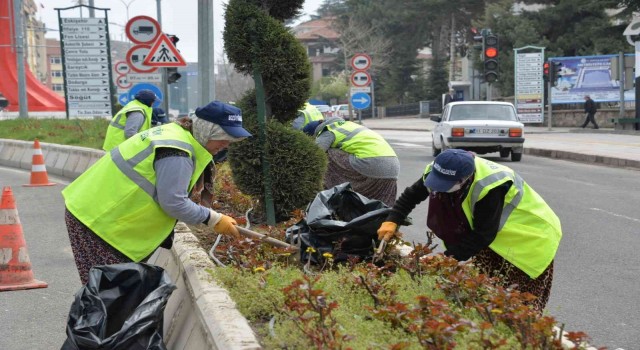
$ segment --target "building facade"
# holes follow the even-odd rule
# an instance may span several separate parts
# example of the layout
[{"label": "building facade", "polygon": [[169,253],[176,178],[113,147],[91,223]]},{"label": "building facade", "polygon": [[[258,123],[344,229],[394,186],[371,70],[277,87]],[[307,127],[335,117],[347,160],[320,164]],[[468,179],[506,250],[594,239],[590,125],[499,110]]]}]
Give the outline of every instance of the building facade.
[{"label": "building facade", "polygon": [[339,44],[339,35],[333,28],[333,17],[328,17],[324,18],[320,18],[301,23],[292,29],[296,39],[300,41],[307,51],[308,56],[312,67],[312,79],[314,82],[339,71],[341,66],[338,63],[338,54],[340,53]]}]

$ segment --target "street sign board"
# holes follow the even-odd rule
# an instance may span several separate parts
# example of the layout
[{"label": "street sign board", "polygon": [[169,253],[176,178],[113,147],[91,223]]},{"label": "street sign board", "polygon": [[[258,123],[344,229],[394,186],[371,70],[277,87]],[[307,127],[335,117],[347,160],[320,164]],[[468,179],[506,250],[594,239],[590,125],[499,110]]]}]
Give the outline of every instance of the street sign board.
[{"label": "street sign board", "polygon": [[[129,100],[133,100],[136,93],[141,90],[146,89],[153,91],[160,99],[163,99],[163,95],[161,89],[157,86],[152,84],[146,83],[139,83],[135,85],[129,90]],[[160,107],[160,101],[156,101],[153,105],[153,107]]]},{"label": "street sign board", "polygon": [[148,66],[161,67],[172,67],[187,66],[186,62],[166,34],[162,33],[151,48],[150,52],[143,63]]},{"label": "street sign board", "polygon": [[129,65],[126,61],[119,61],[115,64],[114,68],[117,73],[117,74],[122,75],[127,74],[129,73],[131,69]]},{"label": "street sign board", "polygon": [[128,76],[126,75],[122,75],[117,77],[116,82],[117,87],[121,89],[125,89],[132,88],[130,87],[134,84],[128,80]]},{"label": "street sign board", "polygon": [[367,86],[365,87],[351,87],[350,90],[350,94],[353,95],[353,94],[361,92],[366,93],[370,93],[371,91],[371,86]]},{"label": "street sign board", "polygon": [[65,83],[65,94],[68,116],[77,117],[102,116],[111,115],[111,77],[108,28],[108,22],[106,18],[60,18],[60,33],[62,40],[61,47],[62,51]]},{"label": "street sign board", "polygon": [[364,71],[365,70],[369,69],[371,65],[371,57],[365,53],[357,53],[352,57],[351,61],[351,65],[354,70]]},{"label": "street sign board", "polygon": [[541,50],[537,52],[529,52],[525,53],[516,51],[515,60],[515,89],[514,93],[515,97],[515,106],[520,121],[524,123],[541,123],[544,119],[544,91],[543,70],[544,52]]},{"label": "street sign board", "polygon": [[132,70],[138,73],[151,73],[157,70],[157,67],[150,67],[145,65],[144,62],[149,54],[151,47],[150,45],[140,44],[141,45],[136,45],[130,48],[127,54],[126,60]]},{"label": "street sign board", "polygon": [[351,82],[353,86],[358,87],[362,87],[369,86],[371,83],[371,77],[368,72],[362,71],[356,71],[352,73],[351,78]]},{"label": "street sign board", "polygon": [[129,93],[128,92],[120,94],[118,98],[118,102],[123,106],[130,102],[129,95]]},{"label": "street sign board", "polygon": [[154,18],[147,16],[137,16],[130,19],[125,26],[125,31],[127,36],[133,43],[140,44],[151,44],[156,41],[161,32],[159,23]]},{"label": "street sign board", "polygon": [[352,106],[356,109],[365,109],[369,107],[371,103],[371,97],[366,93],[356,93],[351,96],[351,102]]},{"label": "street sign board", "polygon": [[156,83],[161,83],[162,81],[162,74],[160,73],[146,73],[142,74],[134,73],[130,73],[126,75],[127,78],[130,83],[141,83],[145,82]]}]

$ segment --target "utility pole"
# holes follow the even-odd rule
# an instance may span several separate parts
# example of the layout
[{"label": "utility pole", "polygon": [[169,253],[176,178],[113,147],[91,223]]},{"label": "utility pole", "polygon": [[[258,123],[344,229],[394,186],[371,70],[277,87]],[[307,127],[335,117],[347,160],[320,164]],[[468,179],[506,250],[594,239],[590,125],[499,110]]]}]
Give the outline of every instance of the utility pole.
[{"label": "utility pole", "polygon": [[19,118],[28,118],[28,103],[26,85],[26,76],[24,60],[24,32],[22,16],[22,0],[13,0],[14,8],[14,23],[16,56],[17,56],[18,85],[19,105]]},{"label": "utility pole", "polygon": [[450,46],[450,60],[449,81],[450,83],[454,80],[455,76],[455,52],[456,54],[455,47],[455,18],[453,12],[451,15],[451,23]]},{"label": "utility pole", "polygon": [[95,11],[94,6],[95,8],[94,0],[89,0],[89,17],[91,18],[95,18]]},{"label": "utility pole", "polygon": [[[161,81],[162,81],[161,85],[161,89],[163,97],[162,102],[162,108],[168,116],[169,114],[169,98],[168,79],[167,68],[161,68],[161,72],[162,76]],[[162,29],[162,19],[161,4],[161,0],[156,0],[157,8],[157,19],[159,24]]]},{"label": "utility pole", "polygon": [[199,105],[203,106],[215,99],[215,68],[214,45],[214,11],[213,0],[200,0],[198,3],[198,75]]}]

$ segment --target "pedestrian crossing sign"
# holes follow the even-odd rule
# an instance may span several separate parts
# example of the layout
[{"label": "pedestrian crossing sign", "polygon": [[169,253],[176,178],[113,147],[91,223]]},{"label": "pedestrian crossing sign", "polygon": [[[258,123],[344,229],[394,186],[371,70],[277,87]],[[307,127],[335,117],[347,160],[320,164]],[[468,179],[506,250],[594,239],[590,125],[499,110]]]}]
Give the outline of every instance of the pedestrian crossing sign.
[{"label": "pedestrian crossing sign", "polygon": [[166,34],[162,33],[155,42],[149,52],[149,53],[143,63],[144,65],[154,67],[180,67],[188,65],[184,59]]}]

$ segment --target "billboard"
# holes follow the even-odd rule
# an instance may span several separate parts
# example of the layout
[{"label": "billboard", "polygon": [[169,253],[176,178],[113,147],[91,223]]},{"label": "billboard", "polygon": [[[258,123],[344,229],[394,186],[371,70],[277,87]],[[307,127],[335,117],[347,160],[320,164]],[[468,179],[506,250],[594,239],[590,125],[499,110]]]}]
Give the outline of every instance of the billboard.
[{"label": "billboard", "polygon": [[[558,57],[548,59],[551,61],[560,62],[562,66],[558,75],[562,76],[558,80],[556,86],[551,89],[551,104],[572,103],[584,103],[584,96],[589,95],[595,102],[618,102],[620,99],[620,82],[615,79],[616,75],[611,70],[611,66],[610,59],[618,55],[602,55],[598,56]],[[635,101],[635,93],[634,89],[624,91],[625,101]]]}]

